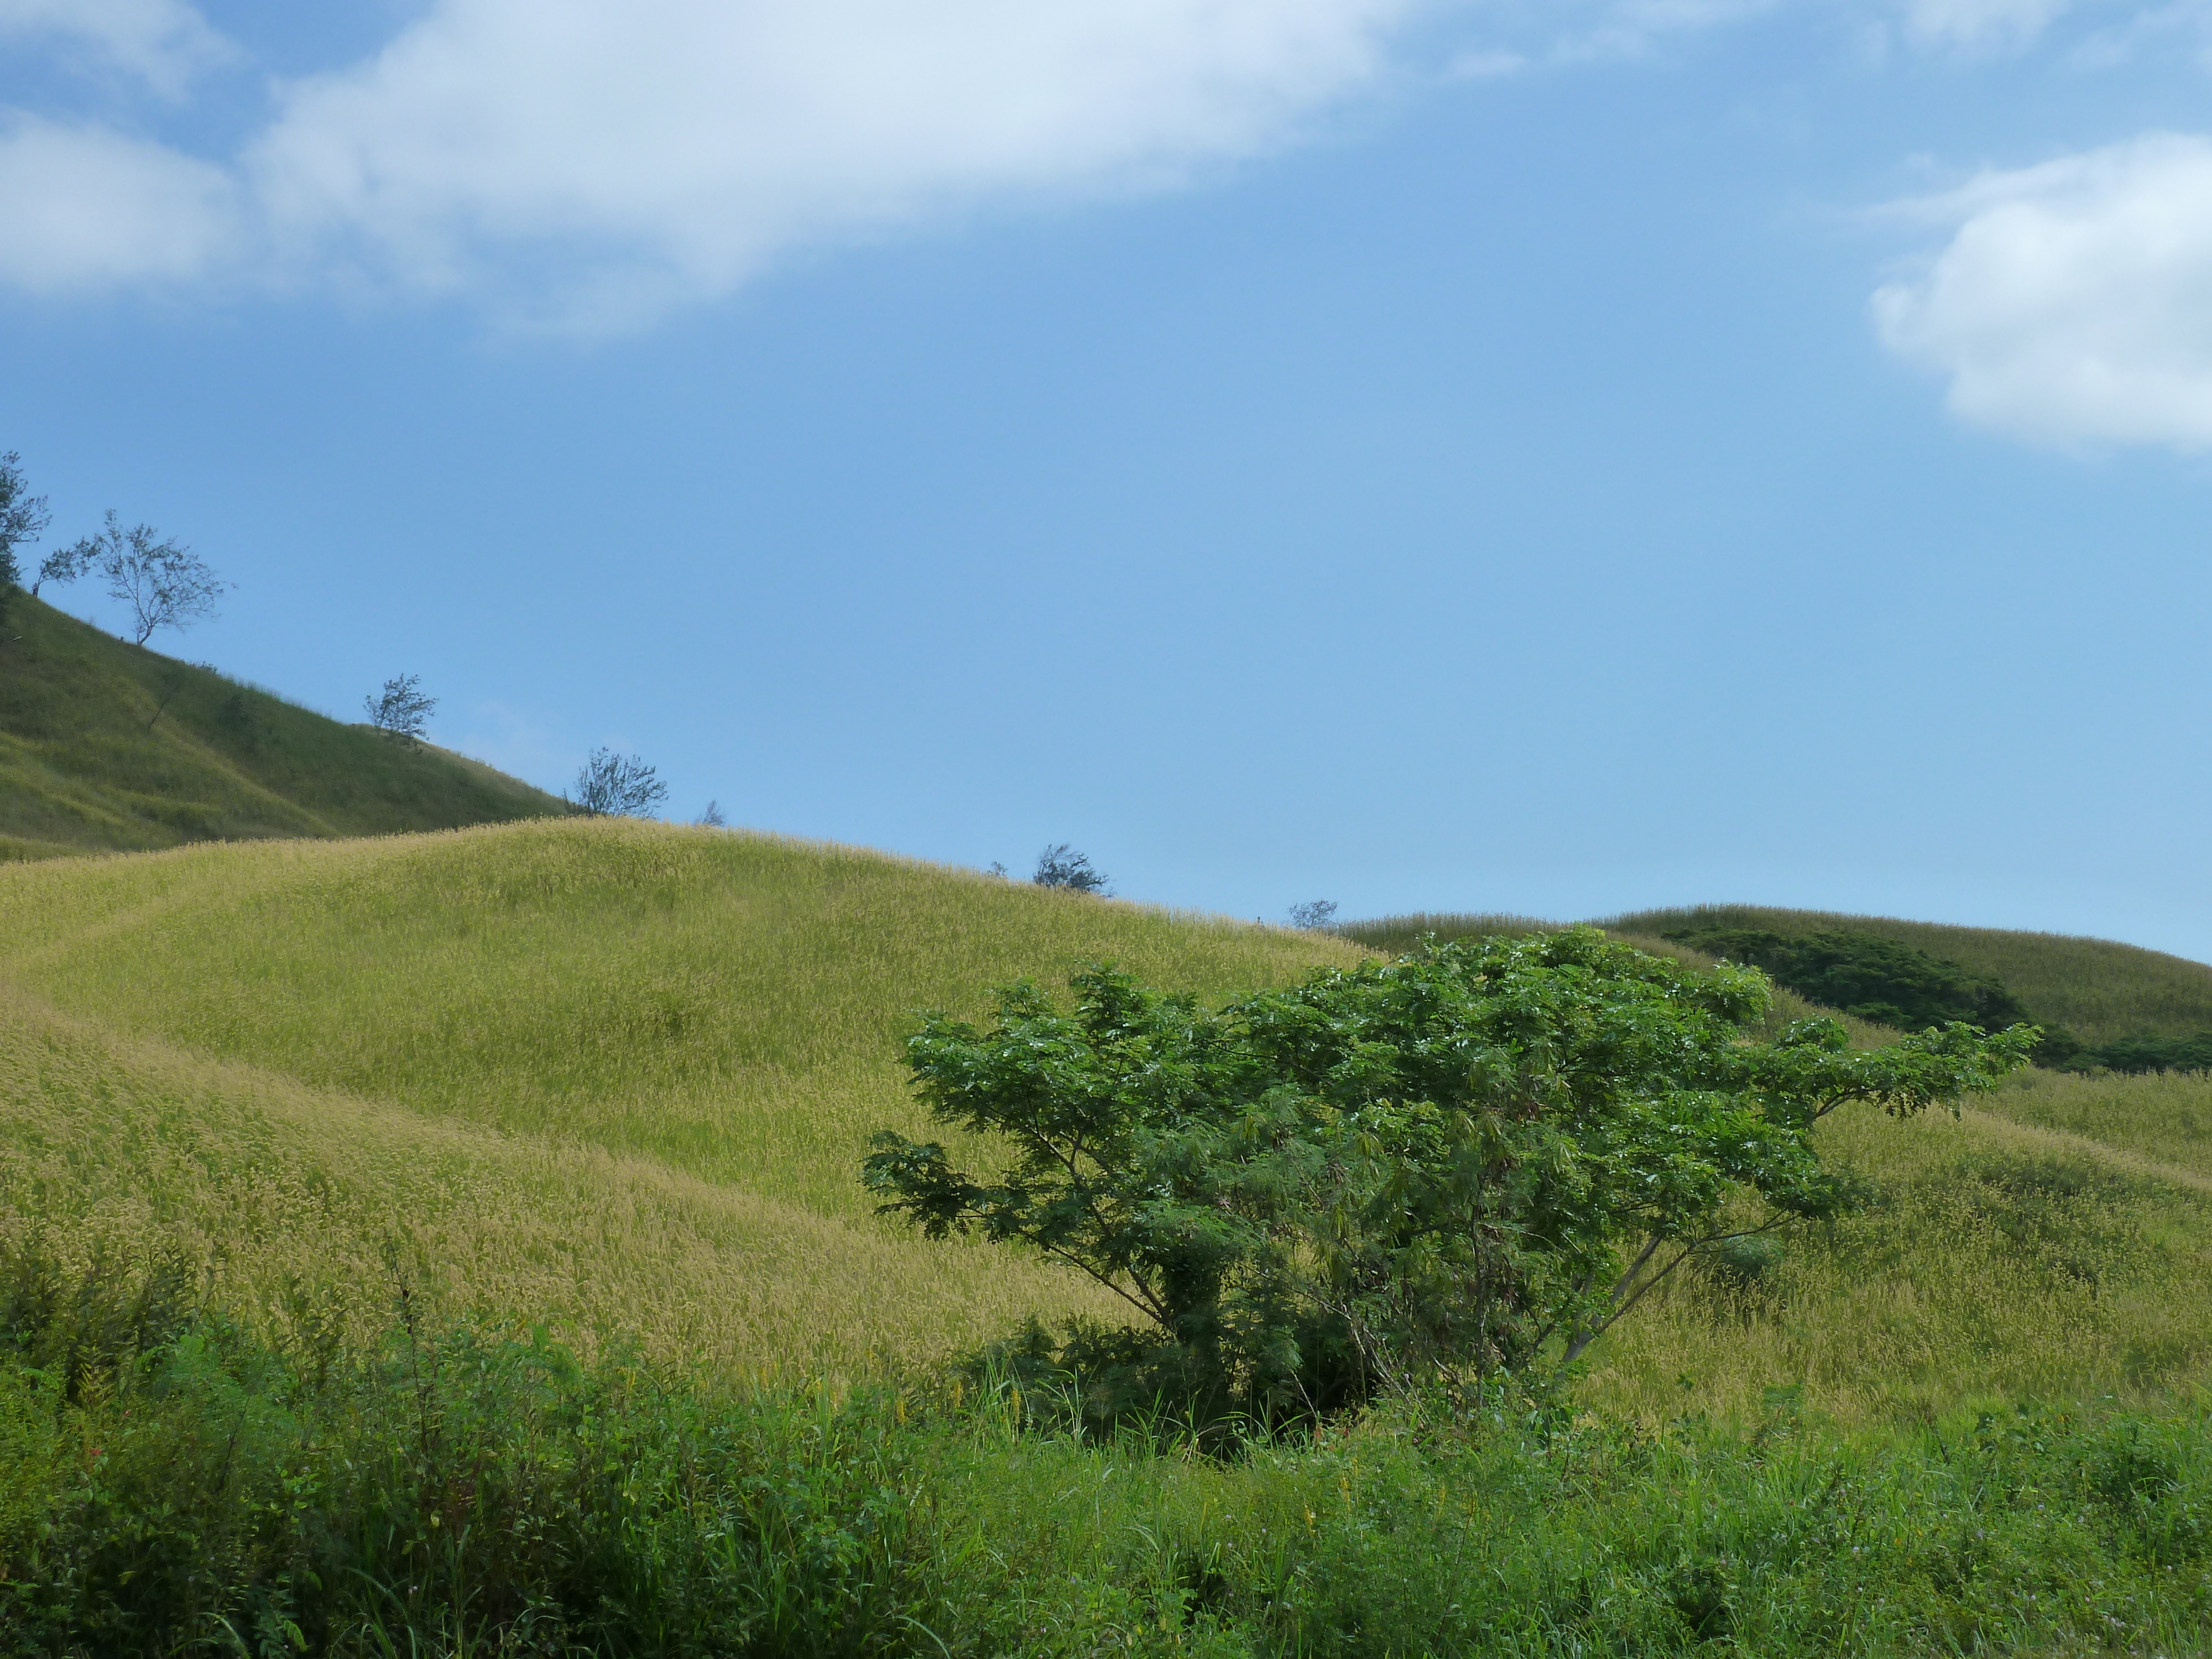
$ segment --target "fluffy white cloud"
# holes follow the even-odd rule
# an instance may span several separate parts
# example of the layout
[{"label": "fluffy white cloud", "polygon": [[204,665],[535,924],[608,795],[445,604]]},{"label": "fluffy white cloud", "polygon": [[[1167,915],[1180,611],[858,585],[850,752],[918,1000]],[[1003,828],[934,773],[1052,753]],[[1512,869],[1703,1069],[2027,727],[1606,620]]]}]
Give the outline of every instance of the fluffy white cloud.
[{"label": "fluffy white cloud", "polygon": [[[104,131],[19,123],[0,162],[0,216],[12,215],[19,244],[0,252],[0,279],[56,287],[82,276],[179,277],[216,270],[477,295],[515,319],[617,327],[675,302],[721,294],[789,251],[1003,202],[1152,187],[1285,143],[1316,112],[1390,76],[1394,36],[1414,15],[1452,9],[1488,41],[1462,40],[1444,78],[1471,78],[1647,51],[1661,40],[1802,0],[423,0],[422,13],[370,60],[276,87],[273,114],[222,169]],[[185,0],[0,0],[0,33],[67,37],[164,86],[228,49]],[[1931,43],[1967,44],[2033,33],[2066,0],[1857,0],[1912,20],[1909,31]]]},{"label": "fluffy white cloud", "polygon": [[195,73],[231,59],[234,52],[194,8],[180,0],[0,0],[0,37],[61,42],[97,60],[141,77],[165,94],[176,95]]},{"label": "fluffy white cloud", "polygon": [[998,196],[1142,184],[1277,143],[1298,118],[1376,74],[1382,32],[1410,9],[1411,0],[443,0],[369,64],[292,86],[247,166],[276,227],[296,243],[334,235],[399,281],[435,287],[478,275],[508,252],[552,246],[622,290],[708,293],[728,288],[789,246],[869,230]]},{"label": "fluffy white cloud", "polygon": [[1987,173],[1952,195],[1910,207],[1956,228],[1948,243],[1922,275],[1880,289],[1871,301],[1877,328],[1890,349],[1948,377],[1949,407],[1969,422],[2047,442],[2160,444],[2192,450],[2212,447],[2212,143],[2201,137],[2160,135],[2025,169]]},{"label": "fluffy white cloud", "polygon": [[236,250],[240,220],[235,185],[220,168],[108,131],[20,117],[0,130],[0,210],[3,210],[8,234],[0,236],[0,279],[35,293],[61,293],[119,283],[167,281],[199,276]]}]

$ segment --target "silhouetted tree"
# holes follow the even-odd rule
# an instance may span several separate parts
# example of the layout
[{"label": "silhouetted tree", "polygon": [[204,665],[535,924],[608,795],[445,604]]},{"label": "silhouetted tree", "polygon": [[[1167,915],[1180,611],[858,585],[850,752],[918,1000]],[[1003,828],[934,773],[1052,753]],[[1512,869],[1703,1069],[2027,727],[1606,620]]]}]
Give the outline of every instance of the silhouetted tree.
[{"label": "silhouetted tree", "polygon": [[143,646],[154,632],[163,627],[181,629],[214,616],[217,597],[234,585],[221,580],[202,557],[173,539],[157,539],[154,527],[143,524],[124,530],[114,510],[107,511],[104,529],[47,561],[40,580],[71,580],[87,569],[97,570],[106,580],[108,596],[131,608],[135,628],[134,642]]},{"label": "silhouetted tree", "polygon": [[1108,878],[1094,868],[1087,856],[1064,842],[1046,848],[1039,855],[1032,881],[1039,886],[1100,894],[1107,891]]},{"label": "silhouetted tree", "polygon": [[703,811],[696,822],[702,827],[726,828],[726,819],[716,799],[710,799]]},{"label": "silhouetted tree", "polygon": [[404,674],[386,680],[380,696],[364,698],[364,705],[371,725],[389,739],[410,748],[418,745],[427,728],[427,720],[438,702],[419,691],[419,677]]},{"label": "silhouetted tree", "polygon": [[1290,924],[1294,927],[1304,930],[1320,930],[1327,928],[1332,922],[1338,908],[1334,901],[1321,899],[1291,905],[1289,913]]},{"label": "silhouetted tree", "polygon": [[587,815],[648,817],[666,800],[668,786],[657,779],[656,769],[636,757],[614,753],[603,748],[593,750],[577,776],[574,805]]}]

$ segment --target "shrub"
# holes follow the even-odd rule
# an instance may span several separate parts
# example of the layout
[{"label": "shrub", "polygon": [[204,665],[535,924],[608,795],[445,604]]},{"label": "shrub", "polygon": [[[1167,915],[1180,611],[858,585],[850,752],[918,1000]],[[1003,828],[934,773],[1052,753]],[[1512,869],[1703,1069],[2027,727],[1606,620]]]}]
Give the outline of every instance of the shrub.
[{"label": "shrub", "polygon": [[1856,1054],[1834,1021],[1800,1021],[1772,1044],[1744,1040],[1767,1007],[1767,981],[1751,969],[1699,974],[1583,928],[1529,939],[1457,942],[1390,963],[1317,971],[1300,988],[1258,994],[1213,1013],[1103,966],[1076,975],[1072,1013],[1029,982],[1002,989],[990,1029],[932,1013],[907,1048],[918,1090],[939,1121],[1006,1144],[983,1179],[955,1167],[945,1146],[880,1133],[862,1171],[867,1186],[933,1237],[971,1231],[1034,1246],[1092,1279],[1127,1304],[1142,1334],[1076,1331],[1060,1357],[1104,1414],[1158,1401],[1212,1415],[1316,1416],[1437,1374],[1458,1385],[1577,1354],[1686,1261],[1795,1221],[1834,1216],[1856,1201],[1853,1187],[1821,1170],[1808,1133],[1819,1117],[1853,1099],[1906,1115],[1990,1083],[2023,1062],[2031,1028],[1990,1039],[1960,1024]]}]

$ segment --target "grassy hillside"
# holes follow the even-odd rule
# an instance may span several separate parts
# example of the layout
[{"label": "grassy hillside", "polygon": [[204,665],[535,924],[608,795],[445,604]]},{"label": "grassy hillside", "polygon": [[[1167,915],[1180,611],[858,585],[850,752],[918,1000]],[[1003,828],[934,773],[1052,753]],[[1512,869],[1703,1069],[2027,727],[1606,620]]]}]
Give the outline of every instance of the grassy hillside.
[{"label": "grassy hillside", "polygon": [[2071,936],[1744,906],[1705,906],[1631,913],[1605,920],[1601,925],[1626,934],[1656,935],[1692,927],[1759,927],[1790,937],[1838,927],[1889,938],[2001,981],[2040,1021],[2062,1023],[2090,1044],[2130,1036],[2188,1036],[2212,1029],[2212,965],[2112,941]]},{"label": "grassy hillside", "polygon": [[985,985],[1109,957],[1156,979],[1219,996],[1355,954],[1336,941],[1146,910],[848,849],[626,821],[563,821],[374,841],[191,848],[151,857],[21,865],[0,872],[0,981],[13,999],[0,1024],[0,1212],[85,1216],[134,1236],[179,1226],[243,1306],[283,1303],[297,1273],[354,1310],[392,1294],[379,1258],[387,1237],[404,1239],[452,1299],[505,1316],[628,1326],[659,1353],[811,1370],[933,1353],[998,1334],[1023,1313],[1092,1306],[1063,1276],[998,1250],[918,1245],[872,1218],[854,1176],[868,1133],[920,1127],[897,1057],[910,1011],[923,1005],[980,1009]]},{"label": "grassy hillside", "polygon": [[[916,1007],[980,1011],[987,984],[1111,957],[1152,981],[1218,998],[1362,955],[1352,941],[1149,909],[837,847],[630,821],[566,819],[367,840],[247,842],[0,866],[0,1334],[39,1342],[0,1365],[0,1646],[42,1656],[192,1648],[337,1654],[825,1652],[950,1656],[1564,1654],[2207,1654],[2212,1614],[2212,1426],[2201,1408],[2212,1339],[2212,1080],[2031,1075],[1951,1115],[1903,1121],[1848,1109],[1823,1126],[1822,1152],[1867,1183],[1863,1211],[1686,1270],[1593,1350],[1573,1408],[1431,1421],[1397,1405],[1230,1460],[1054,1430],[1031,1391],[933,1384],[921,1366],[1003,1334],[1024,1315],[1112,1311],[1064,1272],[1007,1248],[923,1240],[871,1214],[854,1171],[871,1130],[921,1128],[897,1055]],[[135,1383],[126,1372],[165,1253],[219,1312]],[[21,1264],[58,1261],[58,1297]],[[531,1328],[583,1351],[574,1366]]]},{"label": "grassy hillside", "polygon": [[[1641,946],[1695,960],[1698,955],[1663,943],[1662,934],[1694,928],[1758,928],[1792,938],[1838,928],[1891,939],[2002,981],[2041,1022],[2064,1024],[2087,1044],[2136,1036],[2187,1037],[2212,1029],[2212,965],[2113,941],[2056,934],[1972,927],[1829,913],[1741,906],[1699,906],[1636,912],[1601,919],[1597,925]],[[1447,938],[1527,931],[1564,925],[1516,916],[1438,913],[1391,916],[1344,924],[1339,933],[1376,951],[1408,951],[1427,933]],[[1792,1011],[1808,1006],[1784,991],[1781,1000]]]},{"label": "grassy hillside", "polygon": [[[373,841],[188,848],[155,856],[22,865],[0,871],[0,1105],[6,1206],[22,1217],[70,1218],[79,1240],[179,1228],[239,1305],[269,1310],[323,1297],[350,1317],[390,1299],[386,1245],[399,1244],[453,1305],[635,1332],[653,1352],[746,1368],[842,1370],[974,1345],[1027,1312],[1103,1309],[1068,1276],[1005,1249],[921,1243],[871,1216],[854,1171],[871,1131],[921,1127],[898,1062],[898,1041],[918,1006],[979,1010],[987,984],[1111,957],[1152,981],[1218,998],[1360,954],[1351,942],[1102,902],[846,848],[623,821],[560,821]],[[1840,1115],[1826,1140],[1884,1194],[1866,1215],[1797,1240],[1744,1280],[1683,1280],[1598,1349],[1589,1391],[1624,1412],[1664,1418],[1691,1395],[1717,1412],[1745,1411],[1779,1382],[1848,1419],[1923,1410],[1982,1389],[2151,1395],[2203,1373],[2212,1348],[2212,1309],[2195,1289],[2212,1275],[2212,1085],[2164,1078],[2054,1080],[1932,1121]]]},{"label": "grassy hillside", "polygon": [[342,725],[259,690],[117,639],[20,593],[12,604],[0,655],[0,860],[42,858],[78,852],[158,848],[198,840],[341,836],[437,829],[562,811],[556,799],[474,761],[429,746],[409,750],[362,726]]}]

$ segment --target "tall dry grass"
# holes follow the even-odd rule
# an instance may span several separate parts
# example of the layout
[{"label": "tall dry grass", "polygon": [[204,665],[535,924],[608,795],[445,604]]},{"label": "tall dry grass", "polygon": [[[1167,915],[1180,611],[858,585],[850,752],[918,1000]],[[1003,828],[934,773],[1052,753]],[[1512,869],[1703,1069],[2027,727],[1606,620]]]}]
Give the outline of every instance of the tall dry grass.
[{"label": "tall dry grass", "polygon": [[872,1215],[856,1168],[871,1132],[925,1127],[908,1094],[897,1043],[917,1006],[978,1006],[987,983],[1112,957],[1152,978],[1221,995],[1283,979],[1349,948],[1308,936],[1102,902],[841,848],[621,821],[565,821],[376,842],[253,843],[0,870],[0,1217],[118,1250],[181,1239],[228,1304],[270,1322],[382,1316],[396,1286],[386,1249],[395,1242],[441,1303],[501,1317],[631,1330],[652,1352],[741,1371],[835,1372],[927,1359],[995,1337],[1026,1315],[1101,1311],[1084,1285],[1000,1247],[919,1243]]},{"label": "tall dry grass", "polygon": [[[655,1353],[732,1371],[850,1371],[925,1360],[1000,1334],[1021,1316],[1092,1307],[1071,1278],[1007,1249],[926,1244],[871,1216],[854,1169],[872,1129],[921,1130],[897,1049],[916,1007],[979,1011],[989,983],[1111,957],[1150,981],[1218,998],[1360,955],[1352,942],[1111,903],[838,847],[623,822],[562,822],[353,843],[264,843],[0,869],[0,1215],[80,1243],[183,1238],[223,1298],[268,1326],[378,1313],[407,1271],[456,1308],[582,1333],[624,1327]],[[2212,1355],[2212,1236],[2204,1085],[2157,1079],[2040,1079],[1915,1123],[1839,1114],[1822,1143],[1868,1181],[1875,1200],[1862,1215],[1676,1281],[1594,1351],[1587,1400],[1644,1419],[1756,1413],[1774,1389],[1845,1421],[1920,1416],[1979,1393],[2148,1397],[2201,1384]]]}]

